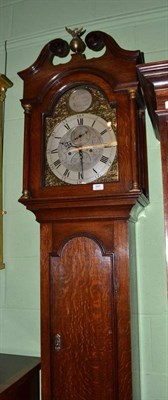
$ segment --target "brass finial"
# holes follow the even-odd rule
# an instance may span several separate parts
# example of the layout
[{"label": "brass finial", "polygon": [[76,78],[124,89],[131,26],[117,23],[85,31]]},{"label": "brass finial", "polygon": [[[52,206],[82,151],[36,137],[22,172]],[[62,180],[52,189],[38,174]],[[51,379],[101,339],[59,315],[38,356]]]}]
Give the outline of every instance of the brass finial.
[{"label": "brass finial", "polygon": [[85,43],[84,42],[81,38],[81,37],[85,32],[87,30],[83,30],[83,28],[76,28],[73,30],[69,28],[65,27],[66,30],[72,37],[73,38],[70,43],[70,48],[73,52],[78,53],[83,53],[86,47]]}]

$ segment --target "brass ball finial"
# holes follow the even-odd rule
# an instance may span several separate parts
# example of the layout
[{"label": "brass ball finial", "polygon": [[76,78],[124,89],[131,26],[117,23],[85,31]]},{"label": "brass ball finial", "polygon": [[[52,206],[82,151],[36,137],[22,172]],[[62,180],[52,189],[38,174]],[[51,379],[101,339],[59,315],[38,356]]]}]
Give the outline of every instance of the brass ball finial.
[{"label": "brass ball finial", "polygon": [[85,43],[84,42],[81,38],[81,37],[85,32],[87,30],[83,30],[83,28],[76,28],[73,30],[69,28],[65,27],[66,31],[72,36],[72,39],[70,43],[70,49],[75,53],[83,53],[86,47]]}]

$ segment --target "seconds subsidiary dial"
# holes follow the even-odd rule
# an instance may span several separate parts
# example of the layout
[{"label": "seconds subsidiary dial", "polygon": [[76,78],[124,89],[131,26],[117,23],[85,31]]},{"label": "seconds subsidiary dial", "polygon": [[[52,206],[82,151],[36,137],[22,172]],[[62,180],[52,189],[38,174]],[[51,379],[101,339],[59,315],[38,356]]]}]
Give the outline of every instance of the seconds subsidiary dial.
[{"label": "seconds subsidiary dial", "polygon": [[88,109],[91,105],[92,101],[92,96],[90,91],[84,88],[78,88],[72,92],[69,98],[69,107],[74,111],[78,113],[83,112]]},{"label": "seconds subsidiary dial", "polygon": [[114,132],[111,127],[111,123],[96,115],[89,113],[85,113],[81,114],[76,114],[68,117],[58,124],[55,127],[47,142],[47,159],[49,167],[56,177],[69,184],[79,184],[92,182],[103,176],[110,168],[114,160],[116,153],[116,140]]}]

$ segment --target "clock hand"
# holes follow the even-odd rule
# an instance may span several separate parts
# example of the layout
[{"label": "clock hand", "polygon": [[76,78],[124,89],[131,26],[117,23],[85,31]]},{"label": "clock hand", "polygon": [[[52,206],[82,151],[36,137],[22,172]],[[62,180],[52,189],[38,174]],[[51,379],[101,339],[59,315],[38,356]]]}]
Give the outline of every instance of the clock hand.
[{"label": "clock hand", "polygon": [[71,147],[75,148],[79,146],[76,144],[75,145],[76,140],[80,139],[81,137],[88,133],[88,131],[84,131],[86,132],[80,134],[76,137],[75,138],[71,143],[71,141],[61,142],[59,143],[61,144],[67,148],[68,149],[72,148]]},{"label": "clock hand", "polygon": [[[79,132],[78,137],[76,134],[74,138],[72,138],[73,134],[72,136],[73,131],[71,134],[72,143],[76,143],[77,140],[82,138],[83,136],[88,134],[88,129],[86,128],[87,129],[83,132],[80,132],[80,127],[75,128],[79,130]],[[81,127],[84,128],[84,126]]]},{"label": "clock hand", "polygon": [[[73,141],[72,143],[69,139],[69,141],[60,142],[60,144],[64,146],[68,149],[72,148],[70,147],[75,147],[77,146],[73,144]],[[72,134],[76,129],[76,127],[75,127],[71,129],[71,136]]]},{"label": "clock hand", "polygon": [[83,179],[84,178],[83,173],[83,152],[80,148],[79,153],[79,155],[81,163],[81,178]]},{"label": "clock hand", "polygon": [[76,147],[71,150],[71,152],[74,152],[84,150],[94,149],[101,148],[113,147],[117,146],[117,142],[116,141],[112,141],[112,142],[98,144],[96,145],[91,145]]}]

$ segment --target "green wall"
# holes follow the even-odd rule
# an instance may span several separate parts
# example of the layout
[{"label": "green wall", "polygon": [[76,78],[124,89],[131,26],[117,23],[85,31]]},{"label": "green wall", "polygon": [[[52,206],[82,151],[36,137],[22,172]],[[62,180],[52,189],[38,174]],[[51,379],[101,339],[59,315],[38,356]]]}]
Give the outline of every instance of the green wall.
[{"label": "green wall", "polygon": [[[58,37],[68,37],[64,27],[83,27],[90,31],[99,29],[111,34],[121,47],[131,50],[138,49],[144,52],[146,62],[168,59],[168,0],[60,0],[0,0],[0,73],[6,73],[9,79],[13,81],[14,86],[8,90],[5,107],[4,156],[4,207],[7,212],[4,218],[4,259],[6,266],[5,270],[0,271],[0,351],[4,352],[33,355],[40,355],[39,270],[39,226],[33,215],[17,202],[22,190],[23,111],[19,100],[23,94],[22,80],[17,76],[17,72],[26,68],[34,62],[42,48],[48,41]],[[136,223],[130,222],[130,232],[132,321],[134,380],[134,400],[140,400],[136,375],[136,361],[138,343],[134,328],[138,317],[141,376],[141,390],[142,400],[167,400],[168,396],[168,311],[166,277],[165,252],[160,155],[160,144],[155,138],[151,124],[147,115],[148,157],[149,163],[150,205],[138,215]],[[135,293],[138,292],[138,309],[134,307]]]}]

